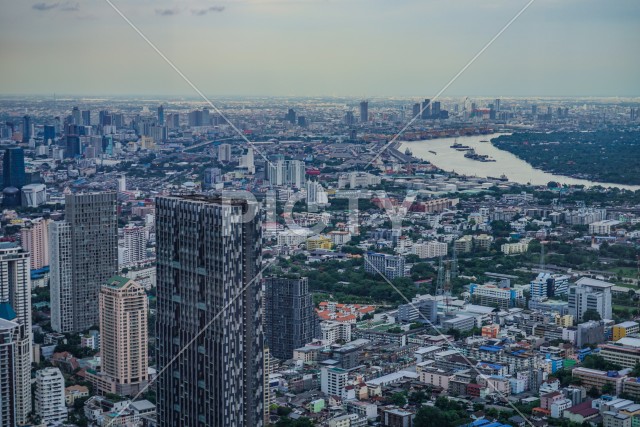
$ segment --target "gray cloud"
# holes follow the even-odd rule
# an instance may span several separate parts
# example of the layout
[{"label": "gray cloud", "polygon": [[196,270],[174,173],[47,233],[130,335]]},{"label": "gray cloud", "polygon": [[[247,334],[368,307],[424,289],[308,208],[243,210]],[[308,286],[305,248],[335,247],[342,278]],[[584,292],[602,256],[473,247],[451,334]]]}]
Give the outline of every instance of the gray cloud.
[{"label": "gray cloud", "polygon": [[67,2],[60,5],[60,10],[63,11],[78,11],[79,9],[79,3]]},{"label": "gray cloud", "polygon": [[155,11],[156,15],[163,16],[171,16],[176,15],[180,13],[180,11],[181,10],[173,8],[175,9],[156,9]]},{"label": "gray cloud", "polygon": [[226,9],[225,8],[224,6],[210,6],[210,7],[202,9],[197,9],[191,10],[192,14],[198,16],[202,16],[207,14],[210,12],[222,12]]},{"label": "gray cloud", "polygon": [[37,3],[33,4],[32,8],[35,10],[41,11],[45,11],[53,9],[58,7],[60,3],[48,3],[40,2],[42,3]]},{"label": "gray cloud", "polygon": [[59,2],[51,3],[42,2],[33,4],[32,9],[39,11],[47,11],[55,9],[65,12],[74,12],[79,10],[79,2],[74,2],[67,1],[62,3]]}]

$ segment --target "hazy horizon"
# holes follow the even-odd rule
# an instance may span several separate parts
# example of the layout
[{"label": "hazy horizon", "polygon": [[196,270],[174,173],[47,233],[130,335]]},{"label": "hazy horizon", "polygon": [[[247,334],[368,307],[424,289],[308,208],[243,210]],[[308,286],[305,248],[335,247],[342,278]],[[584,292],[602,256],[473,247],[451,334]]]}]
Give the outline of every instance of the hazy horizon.
[{"label": "hazy horizon", "polygon": [[[492,0],[483,1],[361,0],[229,0],[220,2],[200,0],[140,0],[132,2],[114,0],[114,4],[208,97],[335,97],[340,98],[433,97],[528,1]],[[536,0],[451,86],[441,97],[586,98],[639,97],[640,87],[637,77],[640,60],[636,50],[640,42],[640,2],[633,0],[602,2],[598,0]],[[22,95],[181,97],[198,97],[184,80],[104,1],[88,3],[64,0],[13,1],[0,0],[4,7],[0,20],[0,50],[2,54],[0,92],[3,96]]]}]

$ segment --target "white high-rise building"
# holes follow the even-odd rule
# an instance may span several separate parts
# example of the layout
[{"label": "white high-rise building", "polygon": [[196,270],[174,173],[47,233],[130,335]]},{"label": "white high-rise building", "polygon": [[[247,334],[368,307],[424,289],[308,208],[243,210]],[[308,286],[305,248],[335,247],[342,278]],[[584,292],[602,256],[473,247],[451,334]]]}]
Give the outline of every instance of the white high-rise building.
[{"label": "white high-rise building", "polygon": [[306,187],[307,198],[306,199],[307,205],[324,205],[328,204],[328,197],[321,184],[317,182],[313,181],[308,181]]},{"label": "white high-rise building", "polygon": [[305,175],[306,171],[304,162],[297,160],[289,160],[279,159],[267,165],[267,178],[272,185],[281,186],[292,186],[300,189],[304,187],[305,183]]},{"label": "white high-rise building", "polygon": [[0,247],[0,303],[6,303],[14,311],[8,320],[19,324],[19,332],[16,342],[16,357],[15,361],[16,383],[16,414],[17,424],[26,424],[28,416],[32,409],[31,383],[32,341],[31,324],[32,326],[30,263],[29,253],[13,242],[1,242]]},{"label": "white high-rise building", "polygon": [[66,221],[52,222],[49,227],[50,282],[51,314],[51,327],[56,331],[62,333],[72,332],[73,328],[73,290],[72,267],[71,256],[72,258],[72,244],[71,229],[69,225]]},{"label": "white high-rise building", "polygon": [[587,310],[591,309],[597,311],[602,319],[612,319],[612,300],[611,289],[614,284],[599,280],[583,277],[576,282],[576,285],[569,288],[568,301],[569,314],[573,315],[576,320],[580,321]]},{"label": "white high-rise building", "polygon": [[42,422],[49,424],[50,423],[65,421],[67,420],[67,411],[65,399],[65,381],[61,371],[57,368],[50,367],[37,371],[36,376],[35,409],[36,414],[40,417]]},{"label": "white high-rise building", "polygon": [[231,145],[229,144],[220,144],[218,148],[218,159],[219,161],[228,162],[231,160]]},{"label": "white high-rise building", "polygon": [[46,203],[47,199],[46,190],[46,186],[43,184],[30,184],[22,187],[21,190],[21,202],[23,207],[37,207],[42,205]]},{"label": "white high-rise building", "polygon": [[125,175],[121,175],[117,177],[118,191],[121,192],[125,192],[127,188],[126,183],[126,177]]},{"label": "white high-rise building", "polygon": [[16,415],[16,373],[15,365],[16,359],[16,342],[19,337],[19,324],[8,320],[4,317],[12,317],[15,315],[10,307],[7,303],[0,303],[0,409],[0,426],[14,426],[17,424]]},{"label": "white high-rise building", "polygon": [[248,173],[252,174],[255,173],[254,154],[253,149],[254,148],[250,147],[247,150],[246,154],[244,154],[241,158],[240,162],[240,166],[247,168]]},{"label": "white high-rise building", "polygon": [[146,258],[147,231],[145,227],[130,226],[123,229],[124,241],[124,246],[128,251],[128,262],[136,262]]}]

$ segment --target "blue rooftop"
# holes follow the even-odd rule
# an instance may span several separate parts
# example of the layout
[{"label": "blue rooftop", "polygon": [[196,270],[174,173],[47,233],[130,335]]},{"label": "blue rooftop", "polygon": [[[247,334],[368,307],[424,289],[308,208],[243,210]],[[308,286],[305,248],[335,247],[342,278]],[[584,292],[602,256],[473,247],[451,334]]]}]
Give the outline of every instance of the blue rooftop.
[{"label": "blue rooftop", "polygon": [[0,303],[0,318],[11,321],[15,320],[17,317],[17,315],[12,307],[9,303],[5,302],[6,303]]},{"label": "blue rooftop", "polygon": [[479,349],[483,351],[496,352],[498,352],[502,350],[502,347],[496,346],[480,346]]}]

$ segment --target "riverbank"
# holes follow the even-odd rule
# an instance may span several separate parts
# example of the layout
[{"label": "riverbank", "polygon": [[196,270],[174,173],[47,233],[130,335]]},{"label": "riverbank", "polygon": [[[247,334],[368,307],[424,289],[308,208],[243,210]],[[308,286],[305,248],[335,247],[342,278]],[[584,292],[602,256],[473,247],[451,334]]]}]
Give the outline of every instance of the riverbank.
[{"label": "riverbank", "polygon": [[[428,161],[443,170],[471,176],[488,177],[499,177],[504,174],[509,181],[521,184],[544,185],[551,181],[569,185],[582,185],[586,187],[599,186],[610,188],[616,187],[634,191],[640,190],[640,185],[624,185],[612,183],[604,183],[581,179],[545,172],[536,168],[513,154],[498,148],[489,142],[493,138],[497,137],[501,134],[495,133],[487,135],[481,135],[453,138],[445,138],[417,141],[405,141],[401,143],[400,150],[410,149],[415,157]],[[495,160],[495,162],[482,162],[463,157],[465,152],[450,147],[456,142],[468,146],[481,155],[486,155]]]}]

